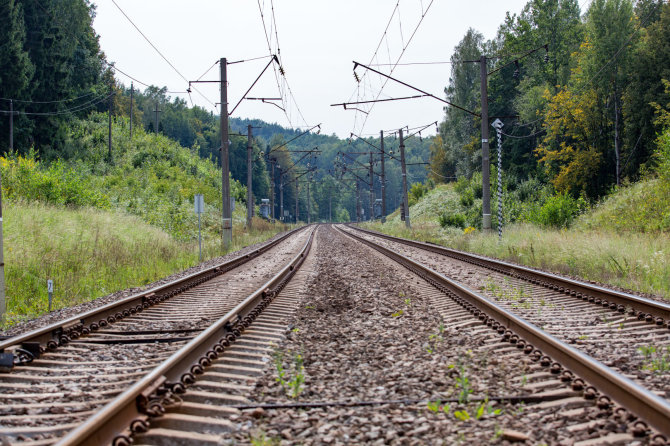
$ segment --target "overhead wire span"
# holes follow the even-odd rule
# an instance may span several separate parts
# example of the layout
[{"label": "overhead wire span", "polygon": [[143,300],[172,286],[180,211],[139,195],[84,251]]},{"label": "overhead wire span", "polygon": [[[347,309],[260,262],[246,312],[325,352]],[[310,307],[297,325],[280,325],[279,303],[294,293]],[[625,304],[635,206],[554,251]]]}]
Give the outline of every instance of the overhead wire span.
[{"label": "overhead wire span", "polygon": [[[106,100],[111,97],[114,93],[108,93],[108,94],[97,96],[96,98],[89,101],[83,104],[78,105],[65,110],[62,110],[54,112],[27,112],[14,110],[13,113],[17,115],[44,116],[50,116],[66,114],[79,112],[92,107],[97,104]],[[0,110],[1,113],[9,114],[12,111],[6,110]]]},{"label": "overhead wire span", "polygon": [[[420,19],[402,50],[396,61],[396,65],[393,66],[390,71],[390,74],[394,74],[393,73],[405,52],[412,41],[422,23],[434,2],[434,0],[431,0],[425,10],[422,14]],[[390,79],[386,79],[382,85],[380,90],[375,99],[377,100]],[[364,129],[370,114],[367,114],[362,124],[360,131],[361,133]],[[371,112],[375,104],[373,103],[370,108],[369,112]]]},{"label": "overhead wire span", "polygon": [[40,104],[47,104],[58,103],[69,102],[81,99],[96,94],[95,92],[90,92],[83,95],[73,98],[64,99],[60,100],[44,101],[40,101],[24,100],[9,98],[0,98],[0,100],[12,101],[17,103]]}]

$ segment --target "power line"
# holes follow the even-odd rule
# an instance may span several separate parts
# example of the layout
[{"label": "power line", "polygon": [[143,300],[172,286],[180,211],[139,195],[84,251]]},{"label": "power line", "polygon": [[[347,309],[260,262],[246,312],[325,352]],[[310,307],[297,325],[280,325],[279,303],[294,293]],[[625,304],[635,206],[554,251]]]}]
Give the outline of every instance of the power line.
[{"label": "power line", "polygon": [[[435,0],[431,0],[431,1],[425,10],[422,14],[420,19],[406,44],[404,46],[401,52],[396,61],[396,65],[393,66],[390,71],[390,74],[393,74],[394,70],[410,44],[428,12]],[[380,90],[375,99],[375,100],[379,99],[381,93],[387,84],[389,80],[388,77],[384,82]],[[366,123],[369,117],[369,114],[365,117],[361,127],[361,132],[364,130]],[[374,107],[375,104],[373,102],[368,113],[370,113]]]},{"label": "power line", "polygon": [[8,98],[0,98],[0,100],[12,101],[19,103],[42,104],[61,103],[65,102],[69,102],[81,99],[97,93],[93,92],[90,92],[78,97],[60,100],[46,101],[41,101],[23,100]]},{"label": "power line", "polygon": [[148,38],[123,10],[117,3],[115,0],[111,0],[112,2],[119,10],[124,16],[131,24],[149,44],[165,61],[184,81],[188,82],[188,80],[162,53]]},{"label": "power line", "polygon": [[[141,30],[114,0],[112,2],[117,8],[131,24],[149,44],[178,75],[186,82],[188,82],[188,80],[163,54],[148,38]],[[196,92],[216,108],[216,104],[213,102],[197,89],[198,88],[192,87]]]},{"label": "power line", "polygon": [[[56,112],[30,112],[14,111],[13,113],[19,115],[42,116],[52,116],[57,115],[68,114],[77,112],[82,111],[86,109],[91,108],[99,103],[105,101],[114,94],[110,93],[108,94],[99,96],[92,100],[83,104],[78,105],[74,107]],[[0,110],[0,113],[4,113],[7,114],[11,113],[9,110]]]},{"label": "power line", "polygon": [[394,64],[390,63],[386,64],[369,64],[369,66],[403,66],[424,65],[430,65],[447,64],[451,64],[454,62],[448,61],[434,61],[432,62],[416,62],[400,63]]}]

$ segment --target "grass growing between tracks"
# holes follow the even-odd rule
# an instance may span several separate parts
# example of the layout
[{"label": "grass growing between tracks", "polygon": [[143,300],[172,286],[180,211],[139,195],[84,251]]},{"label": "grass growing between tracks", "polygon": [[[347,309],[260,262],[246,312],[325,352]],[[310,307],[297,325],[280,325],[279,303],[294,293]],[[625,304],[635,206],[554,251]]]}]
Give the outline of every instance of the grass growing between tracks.
[{"label": "grass growing between tracks", "polygon": [[[70,306],[128,288],[141,286],[198,264],[197,228],[195,241],[179,241],[162,230],[126,213],[83,208],[73,209],[35,203],[5,203],[4,216],[4,243],[7,307],[6,317],[0,328],[5,328],[24,320],[31,319],[48,312],[47,279],[54,280],[53,310]],[[235,218],[232,251],[263,241],[288,228],[257,219],[253,231],[246,231]],[[217,233],[203,232],[203,260],[221,255],[221,242]]]}]

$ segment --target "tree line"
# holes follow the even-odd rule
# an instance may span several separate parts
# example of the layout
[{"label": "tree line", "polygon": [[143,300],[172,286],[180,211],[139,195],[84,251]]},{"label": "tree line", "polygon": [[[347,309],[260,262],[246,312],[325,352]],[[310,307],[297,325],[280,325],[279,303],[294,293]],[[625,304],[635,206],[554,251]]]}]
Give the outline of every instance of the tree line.
[{"label": "tree line", "polygon": [[[670,79],[670,4],[660,0],[593,0],[583,15],[577,0],[530,0],[519,14],[507,14],[494,39],[486,41],[476,29],[469,29],[456,47],[451,59],[451,75],[444,94],[449,101],[480,113],[480,64],[467,62],[487,55],[489,116],[500,116],[503,122],[503,167],[509,188],[531,177],[551,184],[555,191],[594,200],[609,192],[612,187],[637,180],[648,170],[657,150],[657,136],[663,128],[658,116],[660,104],[668,104],[668,91],[663,82]],[[431,148],[431,176],[437,182],[443,177],[469,177],[481,168],[480,119],[455,108],[447,108],[439,133]],[[540,49],[525,57],[526,52]],[[492,153],[496,147],[492,137]]]}]

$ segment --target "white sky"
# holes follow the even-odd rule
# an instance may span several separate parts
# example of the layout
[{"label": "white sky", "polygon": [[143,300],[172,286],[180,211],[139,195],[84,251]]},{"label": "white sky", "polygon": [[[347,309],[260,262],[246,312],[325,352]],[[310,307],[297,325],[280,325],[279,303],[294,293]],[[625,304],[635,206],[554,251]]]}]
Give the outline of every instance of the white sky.
[{"label": "white sky", "polygon": [[[376,99],[383,79],[376,75],[367,76],[360,85],[354,80],[352,59],[365,64],[370,62],[392,14],[392,20],[374,63],[395,63],[431,0],[400,0],[396,10],[397,0],[273,0],[280,52],[288,83],[295,99],[287,101],[286,114],[276,107],[256,101],[244,101],[232,116],[244,118],[256,118],[290,127],[321,124],[323,133],[347,137],[351,133],[373,134],[403,126],[416,127],[443,119],[443,104],[432,98],[425,98],[376,104],[363,124],[364,114],[329,105],[348,101]],[[152,42],[188,80],[196,80],[222,56],[231,61],[269,55],[258,2],[251,0],[115,0],[118,4]],[[470,0],[464,1],[434,0],[415,36],[400,59],[400,63],[448,61],[454,48],[470,26],[481,32],[488,39],[493,38],[507,11],[518,14],[528,0]],[[186,90],[187,84],[142,37],[110,0],[96,0],[97,14],[94,25],[107,58],[120,69],[143,82],[178,91]],[[429,65],[398,66],[393,73],[394,77],[441,97],[449,79],[450,65]],[[233,107],[270,59],[263,59],[228,66],[228,100]],[[278,87],[274,72],[270,67],[250,93],[249,97],[278,97]],[[409,96],[419,94],[389,81],[379,98]],[[218,84],[196,84],[197,88],[212,102],[220,101]],[[269,33],[272,23],[271,0],[260,0]],[[191,98],[195,104],[214,110],[213,106],[194,91]],[[219,80],[219,70],[217,65],[202,80]],[[131,80],[117,72],[117,79],[129,86]],[[277,39],[272,35],[270,44],[275,53]],[[391,66],[374,67],[388,74]],[[432,125],[425,134],[435,134]],[[359,67],[356,72],[361,76],[365,70]],[[299,107],[305,120],[300,117],[295,104]],[[172,94],[188,99],[187,94]]]}]

